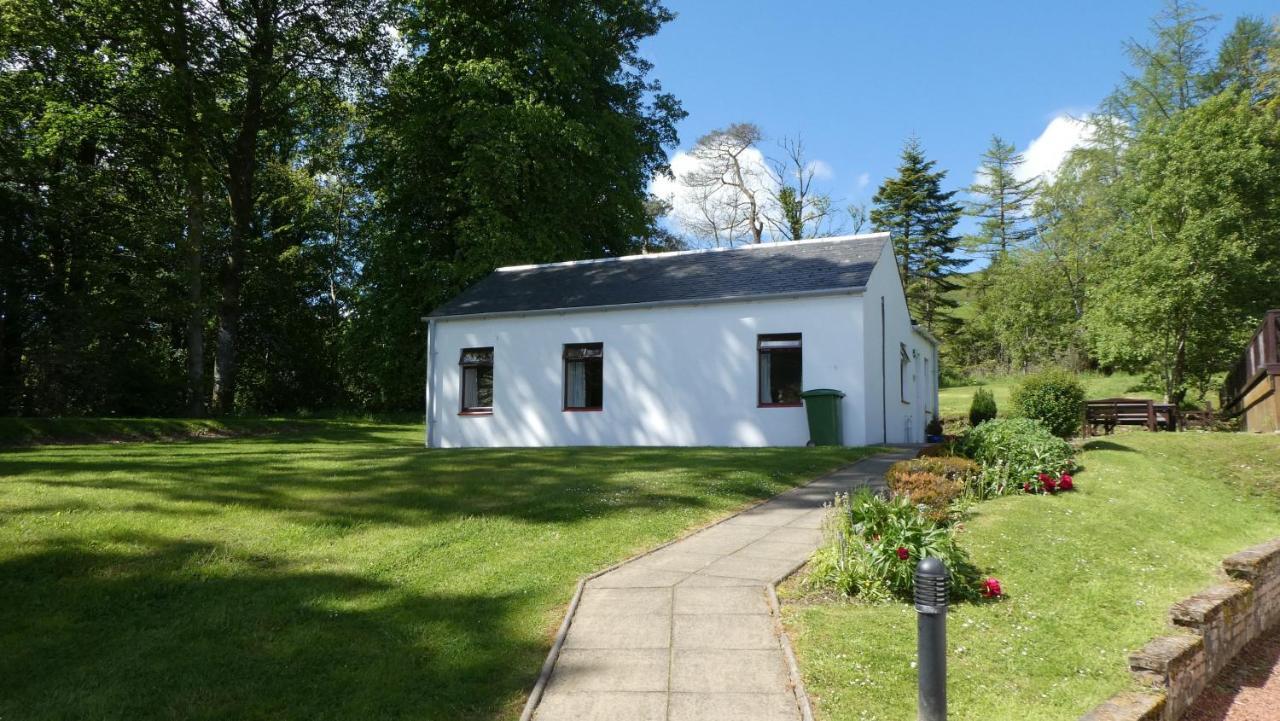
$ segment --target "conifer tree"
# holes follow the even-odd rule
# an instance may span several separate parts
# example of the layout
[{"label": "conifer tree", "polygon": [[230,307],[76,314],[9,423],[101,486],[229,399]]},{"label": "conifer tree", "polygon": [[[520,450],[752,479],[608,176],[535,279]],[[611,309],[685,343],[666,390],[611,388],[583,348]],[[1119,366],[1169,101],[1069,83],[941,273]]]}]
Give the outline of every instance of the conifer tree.
[{"label": "conifer tree", "polygon": [[1025,161],[1014,145],[997,136],[993,136],[989,148],[983,153],[979,171],[979,180],[967,189],[974,199],[967,208],[969,214],[981,220],[979,231],[966,240],[969,247],[995,261],[1003,257],[1011,250],[1021,246],[1033,236],[1034,229],[1028,215],[1040,186],[1037,178],[1018,180],[1018,171]]},{"label": "conifer tree", "polygon": [[869,215],[875,229],[891,233],[913,319],[931,331],[953,329],[955,321],[947,312],[958,304],[945,294],[958,286],[950,280],[957,269],[968,262],[955,256],[960,239],[952,233],[962,213],[962,206],[953,200],[956,191],[943,191],[941,185],[947,171],[934,171],[935,161],[927,160],[918,138],[911,137],[903,149],[897,176],[886,179],[873,198],[874,207]]}]

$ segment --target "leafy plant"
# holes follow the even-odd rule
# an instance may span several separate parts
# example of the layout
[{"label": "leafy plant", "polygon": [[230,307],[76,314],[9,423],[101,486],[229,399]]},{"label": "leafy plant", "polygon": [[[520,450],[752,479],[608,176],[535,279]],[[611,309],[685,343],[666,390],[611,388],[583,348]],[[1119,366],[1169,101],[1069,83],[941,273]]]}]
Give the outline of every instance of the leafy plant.
[{"label": "leafy plant", "polygon": [[908,498],[912,503],[922,507],[924,513],[932,521],[943,523],[949,520],[951,513],[951,504],[965,492],[967,486],[982,475],[980,466],[969,459],[953,456],[920,458],[896,463],[891,466],[886,474],[888,486],[894,495]]},{"label": "leafy plant", "polygon": [[987,421],[972,429],[965,436],[961,445],[963,452],[982,466],[982,478],[974,487],[977,498],[989,498],[1020,490],[1024,483],[1032,481],[1042,473],[1057,475],[1070,471],[1073,465],[1073,450],[1067,442],[1054,435],[1041,422],[1028,418],[1007,418]]},{"label": "leafy plant", "polygon": [[1058,369],[1053,369],[1028,377],[1012,391],[1011,400],[1015,415],[1037,420],[1044,424],[1054,435],[1064,438],[1075,435],[1079,431],[1084,410],[1085,391],[1083,386],[1074,374]]},{"label": "leafy plant", "polygon": [[998,409],[993,393],[985,388],[979,388],[975,393],[969,411],[969,419],[971,427],[976,427],[982,423],[996,418]]},{"label": "leafy plant", "polygon": [[837,494],[826,521],[827,542],[817,554],[808,581],[810,585],[834,590],[842,594],[877,601],[893,598],[909,599],[913,591],[914,571],[918,560],[928,556],[939,557],[952,573],[951,594],[955,600],[974,600],[982,593],[980,576],[949,529],[932,521],[906,497],[885,499],[863,489],[853,494]]}]

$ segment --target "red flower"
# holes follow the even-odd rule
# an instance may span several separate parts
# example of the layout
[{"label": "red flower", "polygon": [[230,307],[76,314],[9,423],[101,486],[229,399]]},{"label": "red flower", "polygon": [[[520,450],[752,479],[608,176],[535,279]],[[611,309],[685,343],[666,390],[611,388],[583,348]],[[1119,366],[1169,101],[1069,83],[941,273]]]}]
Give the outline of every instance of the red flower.
[{"label": "red flower", "polygon": [[1074,487],[1072,475],[1067,474],[1063,474],[1059,481],[1059,489],[1063,491],[1071,491]]},{"label": "red flower", "polygon": [[897,555],[900,560],[907,560],[910,554],[907,548],[899,546],[896,550]]},{"label": "red flower", "polygon": [[1051,478],[1047,478],[1049,479],[1043,481],[1046,491],[1050,493],[1054,493],[1058,482]]},{"label": "red flower", "polygon": [[1026,482],[1023,486],[1024,492],[1029,493],[1033,492],[1032,486],[1030,482]]},{"label": "red flower", "polygon": [[1046,485],[1052,481],[1052,476],[1047,473],[1041,473],[1036,477],[1041,483]]},{"label": "red flower", "polygon": [[982,596],[989,598],[994,598],[1002,595],[1002,589],[998,579],[992,578],[988,578],[983,582]]}]

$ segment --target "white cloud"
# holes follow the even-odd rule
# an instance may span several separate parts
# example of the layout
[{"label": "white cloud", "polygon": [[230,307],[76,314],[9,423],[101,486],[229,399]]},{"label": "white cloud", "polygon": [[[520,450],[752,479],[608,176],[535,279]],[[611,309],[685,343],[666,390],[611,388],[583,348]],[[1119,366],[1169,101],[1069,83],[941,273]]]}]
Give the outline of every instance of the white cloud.
[{"label": "white cloud", "polygon": [[[670,163],[671,176],[659,175],[654,177],[650,185],[650,193],[670,203],[672,208],[668,219],[685,235],[693,236],[696,225],[704,219],[699,198],[700,190],[686,187],[680,180],[681,176],[700,170],[703,162],[683,150],[673,156]],[[757,191],[756,196],[765,213],[775,212],[773,197],[779,187],[763,154],[757,148],[748,148],[740,155],[746,184]],[[815,161],[815,174],[821,173],[823,167],[829,172],[829,166],[821,161]],[[727,187],[723,187],[716,193],[728,195],[736,191]],[[765,234],[770,234],[767,226]]]},{"label": "white cloud", "polygon": [[857,176],[856,183],[856,187],[858,191],[862,191],[870,185],[871,179],[869,172],[863,172]]},{"label": "white cloud", "polygon": [[808,163],[807,168],[813,175],[813,177],[819,180],[829,180],[835,177],[834,169],[826,162],[822,160],[815,160]]},{"label": "white cloud", "polygon": [[1019,181],[1039,176],[1049,179],[1053,176],[1071,150],[1088,144],[1090,137],[1090,128],[1085,120],[1075,118],[1062,113],[1052,119],[1041,134],[1029,144],[1024,152],[1025,161],[1017,174]]}]

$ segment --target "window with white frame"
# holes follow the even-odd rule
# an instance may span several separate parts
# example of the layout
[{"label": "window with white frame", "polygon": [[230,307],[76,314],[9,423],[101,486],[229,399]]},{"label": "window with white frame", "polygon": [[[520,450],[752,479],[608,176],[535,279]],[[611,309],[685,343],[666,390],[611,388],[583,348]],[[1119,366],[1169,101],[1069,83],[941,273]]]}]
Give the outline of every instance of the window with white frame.
[{"label": "window with white frame", "polygon": [[565,344],[563,353],[564,365],[564,411],[580,411],[603,410],[603,343],[598,343]]},{"label": "window with white frame", "polygon": [[758,336],[758,404],[763,407],[801,405],[803,359],[802,354],[802,337],[800,333],[764,334]]},{"label": "window with white frame", "polygon": [[461,412],[465,414],[482,415],[492,413],[493,401],[493,347],[469,348],[462,349],[459,362],[462,386],[461,393]]}]

